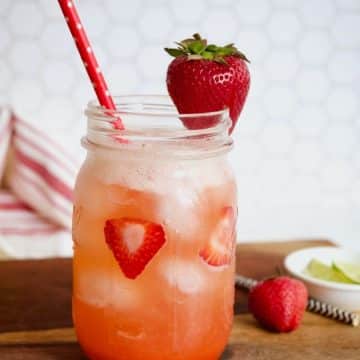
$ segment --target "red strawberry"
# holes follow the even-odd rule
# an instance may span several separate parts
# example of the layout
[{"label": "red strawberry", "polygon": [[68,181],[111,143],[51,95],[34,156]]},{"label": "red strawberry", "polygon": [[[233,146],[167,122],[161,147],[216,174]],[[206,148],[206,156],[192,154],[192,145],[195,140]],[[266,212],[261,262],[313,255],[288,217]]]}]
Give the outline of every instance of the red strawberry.
[{"label": "red strawberry", "polygon": [[260,323],[267,329],[278,332],[288,332],[297,328],[300,324],[307,305],[308,295],[307,289],[302,282],[285,276],[272,278],[259,283],[250,291],[249,298],[249,310]]},{"label": "red strawberry", "polygon": [[125,276],[129,278],[134,279],[141,274],[146,266],[164,244],[166,240],[164,231],[161,225],[143,220],[126,218],[120,218],[107,220],[104,228],[105,238],[107,243]]},{"label": "red strawberry", "polygon": [[229,265],[232,259],[235,240],[235,213],[233,207],[225,207],[220,220],[212,233],[208,242],[204,248],[200,250],[199,254],[201,258],[210,265],[215,266]]},{"label": "red strawberry", "polygon": [[[168,91],[180,114],[185,114],[218,111],[229,108],[232,124],[229,133],[233,131],[246,99],[250,83],[250,75],[246,64],[247,58],[232,44],[221,47],[212,44],[207,46],[207,39],[202,39],[199,34],[195,34],[192,39],[185,39],[179,43],[176,49],[164,48],[168,53],[176,58],[169,65],[167,73],[167,85]],[[220,119],[214,117],[193,117],[180,119],[188,129],[200,129],[212,126]]]}]

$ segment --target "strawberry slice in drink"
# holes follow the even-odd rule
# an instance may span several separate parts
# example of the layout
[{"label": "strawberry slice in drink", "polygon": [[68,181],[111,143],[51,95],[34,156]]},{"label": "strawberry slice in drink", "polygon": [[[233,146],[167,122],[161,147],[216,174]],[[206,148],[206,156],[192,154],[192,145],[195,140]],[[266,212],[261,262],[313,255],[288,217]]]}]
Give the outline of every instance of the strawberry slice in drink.
[{"label": "strawberry slice in drink", "polygon": [[106,221],[104,230],[106,242],[111,250],[121,269],[125,276],[133,280],[142,273],[146,266],[166,242],[165,234],[162,226],[158,224],[143,220],[130,218],[121,218],[117,219],[110,219]]},{"label": "strawberry slice in drink", "polygon": [[214,230],[211,234],[209,240],[205,246],[200,250],[199,254],[202,259],[207,263],[212,266],[222,266],[230,264],[232,257],[234,248],[235,238],[235,220],[236,218],[234,209],[231,207],[225,207],[222,212],[221,217]]}]

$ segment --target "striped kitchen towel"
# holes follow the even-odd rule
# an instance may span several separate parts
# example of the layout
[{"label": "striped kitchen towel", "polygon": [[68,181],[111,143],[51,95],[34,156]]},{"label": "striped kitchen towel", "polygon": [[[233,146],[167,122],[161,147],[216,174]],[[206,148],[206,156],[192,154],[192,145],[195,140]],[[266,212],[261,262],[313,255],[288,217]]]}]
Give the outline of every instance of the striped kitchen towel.
[{"label": "striped kitchen towel", "polygon": [[0,190],[0,251],[9,257],[16,258],[39,258],[55,256],[69,256],[71,247],[71,238],[69,232],[60,226],[50,222],[32,210],[32,208],[24,202],[20,200],[8,190]]},{"label": "striped kitchen towel", "polygon": [[61,148],[55,141],[46,134],[12,113],[9,121],[11,125],[7,127],[11,133],[11,138],[8,156],[7,157],[7,167],[5,177],[5,182],[13,193],[41,215],[47,218],[54,223],[69,229],[71,228],[72,200],[72,192],[77,171],[78,171],[78,163],[67,154],[66,150]]},{"label": "striped kitchen towel", "polygon": [[0,109],[0,185],[4,175],[5,166],[7,161],[7,157],[12,131],[12,119],[11,112],[9,108],[3,107],[5,108]]}]

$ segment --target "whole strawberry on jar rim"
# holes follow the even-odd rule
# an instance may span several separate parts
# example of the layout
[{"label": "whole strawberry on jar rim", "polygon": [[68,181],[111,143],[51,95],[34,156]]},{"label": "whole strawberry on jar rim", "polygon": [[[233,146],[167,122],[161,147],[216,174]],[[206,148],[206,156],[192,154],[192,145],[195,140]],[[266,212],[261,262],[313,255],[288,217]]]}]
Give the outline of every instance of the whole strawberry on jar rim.
[{"label": "whole strawberry on jar rim", "polygon": [[[232,123],[229,132],[232,133],[242,110],[250,87],[250,74],[246,63],[250,60],[232,44],[221,46],[210,44],[198,34],[194,34],[192,38],[185,39],[177,43],[178,48],[165,48],[166,52],[175,58],[169,65],[167,73],[167,86],[169,94],[180,114],[192,114],[216,111],[228,108]],[[181,118],[185,127],[189,129],[202,129],[215,125],[209,122],[209,117],[205,120],[201,117]]]}]

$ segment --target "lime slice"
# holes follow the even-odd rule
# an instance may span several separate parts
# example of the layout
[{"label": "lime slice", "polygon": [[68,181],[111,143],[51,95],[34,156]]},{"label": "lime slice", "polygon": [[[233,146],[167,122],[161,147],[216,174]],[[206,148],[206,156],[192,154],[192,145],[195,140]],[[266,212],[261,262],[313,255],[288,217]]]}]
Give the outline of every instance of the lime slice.
[{"label": "lime slice", "polygon": [[[304,272],[312,277],[327,281],[345,283],[354,283],[350,279],[341,272],[337,270],[334,266],[332,267],[325,264],[315,259],[314,259],[309,262],[309,263],[307,267]],[[359,272],[358,275],[360,274]]]},{"label": "lime slice", "polygon": [[333,269],[334,269],[341,273],[350,280],[355,283],[360,284],[360,266],[359,264],[347,263],[339,261],[334,261],[333,264]]}]

